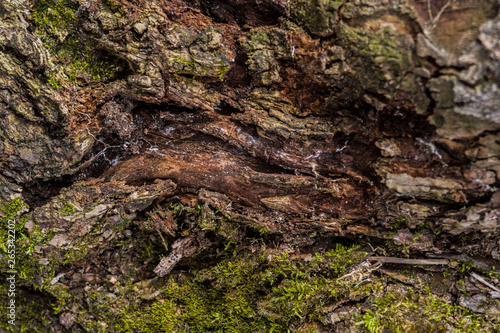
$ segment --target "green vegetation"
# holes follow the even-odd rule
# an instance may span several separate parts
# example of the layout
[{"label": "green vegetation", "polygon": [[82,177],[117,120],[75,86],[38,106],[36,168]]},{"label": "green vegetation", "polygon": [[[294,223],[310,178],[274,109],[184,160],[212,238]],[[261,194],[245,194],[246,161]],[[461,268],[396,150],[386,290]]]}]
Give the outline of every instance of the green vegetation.
[{"label": "green vegetation", "polygon": [[[368,86],[378,89],[384,89],[384,83],[391,81],[397,82],[402,80],[402,73],[406,73],[411,65],[411,57],[410,48],[399,35],[387,28],[382,29],[376,32],[369,32],[354,28],[340,22],[336,32],[339,44],[346,50],[349,57],[356,60],[352,64],[354,68],[360,68],[356,72],[356,77]],[[371,71],[365,71],[368,67]]]},{"label": "green vegetation", "polygon": [[26,217],[19,218],[18,214],[19,212],[19,216],[23,210],[27,209],[27,207],[20,198],[16,198],[7,202],[3,201],[0,201],[0,239],[1,241],[0,246],[3,255],[6,255],[8,251],[6,245],[9,238],[9,225],[15,225],[15,235],[17,241],[24,240],[29,238],[25,231],[24,224],[26,221]]},{"label": "green vegetation", "polygon": [[[15,229],[15,270],[22,284],[29,285],[33,284],[33,277],[39,275],[42,271],[49,272],[50,277],[51,266],[41,266],[33,255],[37,246],[47,243],[52,238],[52,233],[43,233],[36,225],[30,232],[24,227],[26,223],[30,218],[29,214],[21,214],[29,208],[19,197],[8,202],[0,202],[0,212],[2,212],[0,219],[0,251],[2,255],[2,260],[7,260],[9,252],[8,247],[10,236],[9,221],[14,221]],[[43,288],[44,285],[39,286],[34,284],[35,288]]]},{"label": "green vegetation", "polygon": [[311,33],[324,37],[331,35],[333,31],[332,23],[337,19],[337,11],[344,2],[343,0],[318,1],[302,0],[295,0],[288,5],[288,9],[289,15],[295,20],[308,28]]},{"label": "green vegetation", "polygon": [[366,310],[365,315],[359,315],[357,325],[364,327],[370,332],[393,332],[397,333],[414,332],[471,332],[486,332],[489,327],[481,315],[475,314],[471,311],[459,306],[450,305],[442,301],[435,298],[428,289],[423,293],[415,293],[410,289],[407,293],[393,292],[385,294],[384,296],[375,300],[372,305],[373,309]]},{"label": "green vegetation", "polygon": [[[156,207],[141,220],[123,223],[129,229],[140,228],[134,231],[134,238],[125,237],[115,238],[112,245],[120,255],[130,255],[133,261],[132,267],[139,267],[147,261],[148,267],[141,273],[111,277],[98,288],[75,294],[65,283],[48,283],[56,275],[52,266],[57,260],[49,257],[51,265],[45,266],[38,264],[40,257],[31,255],[36,245],[44,245],[51,238],[34,227],[28,233],[24,225],[31,215],[21,213],[27,210],[22,200],[16,199],[1,205],[0,234],[4,245],[8,221],[15,219],[19,239],[17,255],[19,259],[20,285],[39,289],[47,298],[42,302],[33,302],[33,296],[24,291],[22,322],[25,331],[29,331],[28,324],[43,331],[46,323],[35,318],[41,307],[50,311],[52,318],[68,310],[76,315],[78,325],[91,332],[316,332],[330,329],[332,314],[338,305],[351,301],[353,311],[344,315],[336,325],[339,330],[356,327],[363,332],[479,332],[492,327],[485,315],[476,314],[459,306],[452,305],[429,288],[415,287],[415,291],[405,286],[389,283],[386,277],[371,273],[358,246],[347,247],[338,244],[333,249],[307,257],[270,251],[262,238],[252,240],[242,239],[245,226],[232,219],[230,215],[206,205],[189,206],[177,203]],[[163,233],[167,243],[201,230],[207,232],[214,243],[209,252],[201,252],[181,262],[172,273],[163,278],[141,275],[152,271],[156,263],[150,260],[166,253],[159,240],[153,242],[151,236]],[[114,230],[110,223],[99,223],[64,255],[64,264],[69,265],[76,260],[88,258],[88,245],[98,245],[97,236],[105,226],[107,230]],[[76,208],[66,201],[58,207],[60,215],[71,214]],[[466,293],[465,282],[458,280],[457,288]],[[77,312],[69,310],[72,305],[77,305]],[[0,282],[0,291],[5,289],[6,285]],[[462,275],[458,266],[454,274]]]},{"label": "green vegetation", "polygon": [[32,8],[33,12],[33,20],[37,26],[38,32],[43,35],[42,38],[46,40],[51,38],[55,38],[59,37],[60,41],[64,39],[64,34],[68,34],[77,20],[77,16],[76,12],[78,8],[76,4],[67,0],[37,0]]},{"label": "green vegetation", "polygon": [[[34,254],[36,247],[47,243],[52,237],[51,233],[43,233],[36,225],[29,233],[25,226],[26,222],[30,220],[30,215],[25,213],[29,207],[19,198],[8,201],[0,201],[0,265],[2,269],[16,271],[16,288],[15,292],[16,310],[16,326],[7,325],[5,320],[0,326],[5,332],[23,332],[46,331],[42,329],[49,323],[44,317],[39,315],[41,310],[50,308],[51,297],[43,297],[21,288],[26,286],[40,290],[46,289],[47,284],[43,283],[39,285],[34,281],[36,277],[44,275],[48,276],[48,281],[53,278],[54,271],[50,265],[44,266],[39,264],[38,259]],[[0,294],[7,295],[9,291],[8,283],[3,277],[0,283]],[[0,301],[0,306],[4,307],[9,298],[3,297]],[[15,241],[11,242],[13,233],[11,230],[15,230]],[[11,255],[14,248],[15,258]],[[10,259],[15,261],[7,261]]]},{"label": "green vegetation", "polygon": [[396,219],[389,222],[390,229],[391,231],[395,231],[407,228],[406,220],[404,217],[400,217]]},{"label": "green vegetation", "polygon": [[[72,81],[77,82],[78,72],[87,73],[92,79],[97,80],[111,77],[117,68],[113,61],[103,51],[97,52],[90,38],[81,31],[78,24],[83,14],[77,14],[78,5],[68,0],[37,0],[32,9],[32,18],[36,29],[36,33],[46,45],[52,55],[57,57],[64,66],[67,77]],[[62,87],[62,82],[51,73],[48,81],[54,88],[58,89]]]},{"label": "green vegetation", "polygon": [[265,32],[261,30],[255,29],[250,31],[249,37],[251,37],[242,44],[247,52],[254,52],[258,50],[262,49],[271,45],[271,41],[269,35]]},{"label": "green vegetation", "polygon": [[356,251],[356,247],[346,248],[338,244],[337,248],[323,254],[318,254],[310,260],[291,259],[286,252],[280,256],[271,256],[264,252],[251,254],[244,251],[233,257],[230,251],[226,252],[218,263],[210,267],[191,271],[187,274],[173,276],[162,282],[164,286],[158,300],[146,306],[129,306],[114,314],[116,321],[112,324],[115,331],[166,332],[287,332],[294,326],[303,326],[321,317],[324,305],[339,296],[338,287],[347,283],[337,279],[365,255]]},{"label": "green vegetation", "polygon": [[[55,300],[48,296],[35,295],[27,291],[19,288],[16,292],[16,326],[6,325],[6,320],[4,319],[0,324],[0,328],[2,332],[28,333],[33,332],[49,332],[48,328],[51,322],[47,315],[51,307],[50,303]],[[0,283],[0,295],[8,295],[8,287],[5,283]],[[2,297],[0,300],[0,306],[7,306],[6,302],[10,299],[6,297]],[[45,311],[45,315],[39,315],[44,311]]]},{"label": "green vegetation", "polygon": [[65,202],[62,209],[59,212],[60,215],[65,216],[75,213],[76,211],[75,207],[70,203],[66,202]]},{"label": "green vegetation", "polygon": [[[207,206],[202,206],[198,205],[192,208],[179,203],[171,203],[163,213],[171,217],[170,224],[175,225],[174,230],[177,235],[185,235],[189,233],[192,228],[199,227],[203,230],[210,230],[227,240],[231,240],[232,236],[238,229],[241,225],[234,221],[229,214],[223,212],[218,210],[213,210]],[[149,231],[155,231],[155,223],[150,219],[142,222],[141,226]],[[175,237],[171,237],[172,241]]]},{"label": "green vegetation", "polygon": [[177,74],[190,74],[194,76],[195,75],[203,75],[207,73],[207,71],[203,66],[203,65],[194,59],[191,59],[187,60],[181,57],[173,57],[172,60],[183,65],[183,70]]},{"label": "green vegetation", "polygon": [[218,69],[218,75],[219,79],[223,79],[222,78],[227,71],[227,67],[221,59],[220,61],[220,65]]},{"label": "green vegetation", "polygon": [[57,79],[55,74],[52,71],[49,76],[49,78],[48,83],[53,87],[56,89],[61,89],[63,86],[59,79]]}]

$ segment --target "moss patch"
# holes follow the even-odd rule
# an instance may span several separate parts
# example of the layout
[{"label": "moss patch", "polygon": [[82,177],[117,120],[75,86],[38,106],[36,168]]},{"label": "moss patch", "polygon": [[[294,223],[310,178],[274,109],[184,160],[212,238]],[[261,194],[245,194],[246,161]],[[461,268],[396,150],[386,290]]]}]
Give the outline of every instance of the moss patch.
[{"label": "moss patch", "polygon": [[353,59],[352,66],[357,69],[358,74],[358,79],[373,88],[380,90],[380,86],[385,87],[389,83],[393,86],[400,85],[402,79],[406,73],[410,71],[413,65],[412,58],[411,43],[405,37],[394,32],[387,28],[382,29],[376,32],[367,32],[355,29],[344,24],[340,23],[337,32],[338,43],[347,50],[348,54],[347,58]]},{"label": "moss patch", "polygon": [[[84,18],[84,14],[78,12],[78,4],[71,1],[65,0],[37,0],[32,9],[32,19],[34,23],[37,34],[45,44],[53,56],[54,56],[64,65],[66,76],[71,80],[76,82],[80,73],[86,73],[94,80],[98,80],[112,77],[117,68],[116,61],[109,56],[105,51],[96,49],[92,43],[92,39],[83,32],[79,26],[79,21]],[[48,82],[54,87],[58,89],[62,87],[61,79],[51,72]]]},{"label": "moss patch", "polygon": [[343,0],[332,0],[328,1],[314,0],[293,0],[288,3],[290,16],[305,26],[314,34],[323,37],[330,36],[334,31],[333,26],[338,18],[337,12],[343,3]]},{"label": "moss patch", "polygon": [[305,325],[321,317],[324,305],[339,296],[337,288],[345,283],[337,279],[364,256],[356,251],[356,247],[348,248],[338,245],[337,248],[324,254],[318,254],[310,260],[293,259],[286,253],[280,256],[269,256],[266,252],[254,253],[242,252],[235,256],[230,255],[226,252],[218,263],[208,268],[193,270],[186,274],[177,274],[164,281],[155,283],[164,286],[157,300],[146,306],[130,306],[113,315],[118,319],[113,325],[114,331],[168,332],[281,332],[288,331],[290,327]]},{"label": "moss patch", "polygon": [[[36,227],[29,231],[24,226],[31,216],[25,213],[29,207],[19,198],[7,201],[0,201],[0,266],[7,270],[16,271],[16,289],[15,293],[16,309],[16,326],[7,325],[6,319],[1,321],[0,328],[1,332],[29,332],[48,331],[49,320],[47,320],[50,312],[50,297],[41,297],[42,294],[26,288],[34,288],[40,290],[44,289],[44,284],[39,285],[34,281],[37,276],[46,275],[53,277],[53,270],[51,266],[40,265],[37,257],[33,255],[37,246],[45,244],[51,239],[51,233],[46,234]],[[0,291],[1,295],[7,295],[8,287],[7,282],[3,277],[0,281]],[[9,298],[1,297],[0,306],[5,306]],[[45,315],[40,315],[41,311],[45,311]],[[12,238],[15,230],[15,240]]]},{"label": "moss patch", "polygon": [[76,211],[75,207],[70,203],[66,202],[63,207],[59,212],[60,215],[65,216],[75,213]]},{"label": "moss patch", "polygon": [[[36,226],[29,232],[25,227],[26,222],[31,218],[28,214],[21,214],[29,208],[20,198],[16,198],[7,202],[0,202],[0,212],[4,215],[0,217],[0,250],[2,254],[2,260],[9,269],[15,270],[20,280],[20,284],[31,286],[33,283],[33,277],[37,275],[42,270],[47,270],[48,266],[42,266],[38,263],[33,255],[36,247],[47,243],[52,237],[52,233],[42,233],[40,229]],[[7,262],[7,259],[14,259],[13,267],[9,266],[12,262]],[[13,232],[10,230],[15,230],[15,242],[12,237]],[[10,258],[13,249],[15,252],[15,257]],[[9,228],[14,224],[14,229]]]},{"label": "moss patch", "polygon": [[471,311],[459,306],[449,304],[437,298],[430,293],[429,289],[427,293],[418,293],[414,292],[410,289],[407,293],[391,292],[376,300],[371,305],[371,309],[366,310],[364,314],[357,317],[358,321],[357,324],[365,328],[370,332],[444,332],[487,332],[489,327],[491,328],[481,316]]}]

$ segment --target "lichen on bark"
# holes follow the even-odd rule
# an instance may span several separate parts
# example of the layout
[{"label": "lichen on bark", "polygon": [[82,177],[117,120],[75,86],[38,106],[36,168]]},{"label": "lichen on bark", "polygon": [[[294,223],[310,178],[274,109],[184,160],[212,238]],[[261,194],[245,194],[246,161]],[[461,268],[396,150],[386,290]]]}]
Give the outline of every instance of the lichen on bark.
[{"label": "lichen on bark", "polygon": [[[211,1],[7,0],[0,2],[0,234],[5,239],[6,219],[17,219],[20,293],[22,329],[45,331],[212,331],[265,332],[387,331],[433,329],[437,331],[494,331],[499,322],[498,271],[500,256],[500,160],[498,103],[500,18],[496,1],[373,1],[273,0]],[[411,267],[370,261],[383,256],[449,260],[444,267]]]}]

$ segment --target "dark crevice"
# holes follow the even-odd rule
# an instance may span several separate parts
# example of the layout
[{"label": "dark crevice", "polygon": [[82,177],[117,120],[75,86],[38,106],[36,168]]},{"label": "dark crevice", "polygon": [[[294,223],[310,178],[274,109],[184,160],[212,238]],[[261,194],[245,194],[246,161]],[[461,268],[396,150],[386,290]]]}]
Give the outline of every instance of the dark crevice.
[{"label": "dark crevice", "polygon": [[[253,161],[254,170],[268,173],[287,174],[294,174],[294,170],[289,170],[276,165],[272,165],[266,160],[255,156],[249,151],[238,146],[233,145],[215,136],[198,132],[194,127],[198,124],[206,122],[206,118],[202,112],[197,112],[191,109],[170,104],[158,105],[152,105],[145,103],[139,103],[133,110],[135,124],[139,127],[135,136],[137,138],[142,138],[151,144],[155,145],[160,149],[175,151],[176,147],[182,150],[182,145],[187,145],[191,143],[198,143],[198,146],[205,146],[212,151],[214,145],[220,150],[229,151],[235,156],[240,156]],[[275,149],[276,143],[260,137],[252,126],[237,125],[241,130],[256,138],[266,147]],[[215,110],[223,114],[231,114],[241,112],[223,101]],[[148,143],[142,146],[141,150],[149,148]],[[146,128],[148,134],[143,134]],[[183,135],[189,136],[183,138]]]},{"label": "dark crevice", "polygon": [[192,115],[198,111],[191,108],[186,107],[175,105],[177,104],[168,103],[152,104],[144,102],[138,102],[131,111],[134,117],[143,117],[150,118],[154,115],[155,116],[161,115],[162,112],[168,113],[174,115],[190,114]]},{"label": "dark crevice", "polygon": [[[272,4],[272,2],[263,2],[252,0],[239,1],[235,0],[224,1],[218,0],[201,0],[197,2],[197,7],[201,9],[205,15],[212,18],[214,22],[237,25],[243,29],[261,26],[277,25],[280,17],[286,15],[284,8]],[[185,1],[189,3],[194,1]]]},{"label": "dark crevice", "polygon": [[236,57],[233,64],[232,63],[227,73],[223,77],[225,83],[234,88],[243,87],[248,87],[252,79],[248,73],[246,63],[248,60],[248,56],[246,52],[240,43],[238,43],[236,53]]},{"label": "dark crevice", "polygon": [[40,207],[46,204],[54,197],[58,195],[62,189],[71,186],[73,182],[72,180],[73,176],[66,176],[60,177],[46,181],[38,180],[33,181],[23,185],[23,189],[22,196],[23,200],[28,204],[31,210],[35,208]]},{"label": "dark crevice", "polygon": [[35,66],[31,58],[23,54],[16,48],[5,44],[0,47],[0,52],[4,54],[14,55],[17,59],[17,62],[22,63],[31,63],[30,69],[34,72],[38,72],[39,74],[43,72],[44,66]]},{"label": "dark crevice", "polygon": [[93,178],[98,178],[115,163],[118,159],[122,158],[122,154],[127,154],[127,151],[121,151],[120,148],[123,143],[118,136],[111,132],[107,134],[104,130],[90,151],[76,164],[71,167],[77,168],[91,160],[91,164],[72,174],[65,175],[48,180],[43,180],[37,179],[24,184],[22,193],[23,199],[32,209],[45,205],[54,197],[60,194],[61,189],[72,186],[76,182],[82,181]]},{"label": "dark crevice", "polygon": [[223,115],[228,116],[238,113],[242,113],[242,111],[238,109],[233,107],[226,102],[224,101],[222,101],[222,102],[215,106],[214,105],[214,110],[219,114]]},{"label": "dark crevice", "polygon": [[432,136],[435,132],[435,127],[429,124],[428,121],[427,116],[417,114],[410,106],[406,106],[405,103],[391,102],[378,115],[377,123],[380,131],[382,133],[387,137],[400,137],[409,135],[413,137],[428,138]]}]

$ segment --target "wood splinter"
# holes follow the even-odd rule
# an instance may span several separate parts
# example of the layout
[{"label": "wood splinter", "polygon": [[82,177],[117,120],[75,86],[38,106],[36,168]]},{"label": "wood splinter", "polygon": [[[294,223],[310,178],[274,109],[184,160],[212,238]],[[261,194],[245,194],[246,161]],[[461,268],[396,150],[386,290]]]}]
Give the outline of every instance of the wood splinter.
[{"label": "wood splinter", "polygon": [[373,261],[377,261],[383,263],[399,264],[414,265],[447,265],[449,264],[449,260],[445,259],[410,259],[394,257],[384,257],[372,256],[367,258],[368,260]]}]

